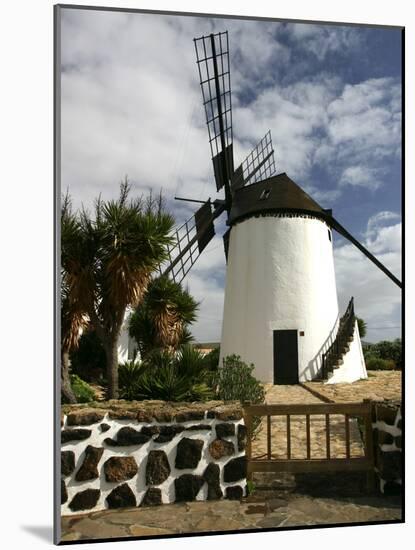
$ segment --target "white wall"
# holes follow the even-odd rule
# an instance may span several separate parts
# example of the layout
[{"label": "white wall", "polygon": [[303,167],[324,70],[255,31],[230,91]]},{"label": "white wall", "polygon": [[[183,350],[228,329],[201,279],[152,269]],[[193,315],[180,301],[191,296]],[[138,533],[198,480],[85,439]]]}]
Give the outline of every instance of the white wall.
[{"label": "white wall", "polygon": [[[73,451],[75,455],[75,470],[65,480],[68,495],[68,499],[61,507],[61,515],[70,515],[107,509],[106,498],[117,485],[127,483],[136,497],[138,507],[148,487],[146,483],[146,466],[149,452],[154,449],[164,451],[168,459],[171,472],[167,479],[156,487],[161,490],[162,502],[166,504],[174,502],[175,498],[174,480],[182,474],[189,473],[196,475],[202,475],[209,463],[216,463],[220,468],[220,486],[224,495],[227,487],[240,486],[245,493],[246,482],[245,478],[235,482],[224,482],[224,469],[226,462],[245,455],[245,451],[238,451],[237,426],[244,423],[243,419],[236,421],[226,421],[208,418],[205,412],[205,419],[198,421],[192,420],[179,423],[184,427],[200,424],[208,424],[213,428],[209,431],[203,430],[185,431],[179,433],[168,443],[156,443],[151,438],[146,444],[121,447],[106,447],[102,442],[107,438],[115,438],[119,429],[128,426],[139,431],[144,426],[165,425],[177,425],[177,422],[165,423],[154,422],[147,423],[125,420],[115,420],[106,415],[102,421],[111,427],[108,431],[102,432],[99,427],[101,422],[85,426],[68,426],[66,415],[62,429],[85,428],[92,430],[91,436],[85,440],[79,441],[73,441],[62,444],[62,451]],[[107,459],[114,456],[133,456],[138,466],[138,473],[131,479],[125,482],[107,482],[105,478],[104,465]],[[178,444],[183,437],[205,441],[201,458],[196,468],[178,469],[174,466]],[[215,426],[224,422],[235,424],[235,435],[224,438],[234,444],[235,453],[230,456],[225,456],[219,459],[213,459],[209,452],[209,446],[217,437]],[[85,449],[89,445],[105,449],[97,467],[99,477],[95,479],[86,481],[75,481],[75,474],[83,462]],[[72,512],[69,505],[75,494],[86,489],[97,489],[101,491],[96,506],[87,510]],[[206,482],[196,496],[196,500],[207,500],[207,487]]]},{"label": "white wall", "polygon": [[360,338],[357,321],[356,320],[353,335],[353,340],[350,344],[349,350],[343,357],[343,363],[341,366],[334,370],[332,377],[326,382],[327,384],[342,383],[350,383],[360,379],[368,379]]},{"label": "white wall", "polygon": [[338,307],[332,247],[328,234],[329,228],[323,221],[312,218],[288,217],[269,217],[249,218],[234,226],[230,234],[221,347],[221,358],[236,352],[244,361],[255,363],[255,376],[264,382],[273,382],[273,329],[294,329],[304,332],[304,336],[298,335],[299,363],[299,381],[309,380],[315,377],[320,366],[321,353],[327,349],[336,333],[338,321]]}]

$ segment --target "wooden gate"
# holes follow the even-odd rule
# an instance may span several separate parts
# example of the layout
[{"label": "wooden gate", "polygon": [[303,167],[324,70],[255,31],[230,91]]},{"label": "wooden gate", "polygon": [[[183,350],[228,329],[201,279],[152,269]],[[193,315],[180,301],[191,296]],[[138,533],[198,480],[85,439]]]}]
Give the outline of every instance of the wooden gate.
[{"label": "wooden gate", "polygon": [[[372,423],[372,406],[369,400],[357,403],[278,404],[244,405],[244,417],[247,428],[247,478],[251,481],[253,472],[289,472],[296,473],[319,472],[348,471],[367,471],[368,490],[374,490],[374,461]],[[304,421],[305,443],[304,458],[293,457],[292,449],[291,416],[301,417]],[[344,432],[344,457],[333,456],[330,434],[331,426],[331,419],[332,415],[339,415],[345,419],[341,427]],[[286,444],[285,457],[277,456],[273,450],[271,419],[277,415],[284,423]],[[262,425],[266,432],[266,453],[254,456],[252,442],[254,417],[262,417]],[[312,437],[312,424],[314,416],[319,414],[322,421],[321,431],[324,438],[322,443],[324,451],[323,456],[313,457],[311,441]],[[361,432],[362,456],[351,456],[350,421],[356,422],[356,418],[361,420],[359,426]],[[337,420],[336,428],[339,432],[339,424]]]}]

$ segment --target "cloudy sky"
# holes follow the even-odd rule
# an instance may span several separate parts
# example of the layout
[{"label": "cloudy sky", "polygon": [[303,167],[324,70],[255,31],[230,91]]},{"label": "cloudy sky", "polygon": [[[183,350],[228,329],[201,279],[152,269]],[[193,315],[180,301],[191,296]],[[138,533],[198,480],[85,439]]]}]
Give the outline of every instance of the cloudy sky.
[{"label": "cloudy sky", "polygon": [[[100,193],[104,199],[117,196],[120,181],[127,175],[136,194],[161,189],[179,225],[195,211],[193,205],[172,200],[175,195],[201,199],[217,199],[192,38],[213,32],[229,30],[235,160],[236,166],[270,128],[276,155],[277,173],[284,171],[325,208],[332,208],[334,216],[400,279],[401,271],[401,35],[398,29],[286,23],[62,9],[62,190],[69,189],[75,206],[89,206]],[[350,296],[354,295],[357,314],[366,320],[368,327],[367,342],[401,337],[400,290],[352,245],[335,234],[334,251],[340,311],[344,311]],[[217,233],[185,280],[200,305],[199,318],[192,331],[198,341],[220,341],[226,264],[221,236],[225,225],[222,218],[217,225]]]}]

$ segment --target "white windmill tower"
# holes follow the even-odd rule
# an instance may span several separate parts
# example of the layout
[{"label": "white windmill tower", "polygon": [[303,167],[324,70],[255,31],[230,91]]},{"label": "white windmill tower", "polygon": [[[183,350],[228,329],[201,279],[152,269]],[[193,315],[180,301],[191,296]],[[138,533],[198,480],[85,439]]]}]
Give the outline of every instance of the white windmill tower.
[{"label": "white windmill tower", "polygon": [[169,251],[169,265],[160,271],[180,283],[214,235],[214,220],[226,211],[229,228],[223,236],[227,263],[226,286],[220,358],[234,354],[255,365],[255,376],[264,382],[289,384],[318,378],[334,382],[352,381],[367,377],[352,299],[345,314],[339,318],[332,245],[332,228],[346,237],[400,287],[400,282],[333,218],[331,210],[323,209],[284,173],[274,176],[275,164],[270,132],[264,137],[238,168],[234,170],[228,33],[223,32],[194,39],[217,191],[224,187],[225,198],[206,202],[189,199],[179,199],[204,203],[196,213],[176,231],[176,243]]}]

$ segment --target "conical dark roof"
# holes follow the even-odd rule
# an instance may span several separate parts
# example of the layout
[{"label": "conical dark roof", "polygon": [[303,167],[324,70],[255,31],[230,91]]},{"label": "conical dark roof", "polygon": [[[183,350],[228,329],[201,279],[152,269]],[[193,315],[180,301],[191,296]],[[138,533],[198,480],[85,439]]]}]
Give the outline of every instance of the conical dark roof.
[{"label": "conical dark roof", "polygon": [[325,210],[284,173],[278,175],[247,186],[239,189],[235,193],[230,214],[230,223],[232,224],[242,219],[263,214],[280,213],[284,213],[312,214],[318,217],[325,218],[331,211]]}]

